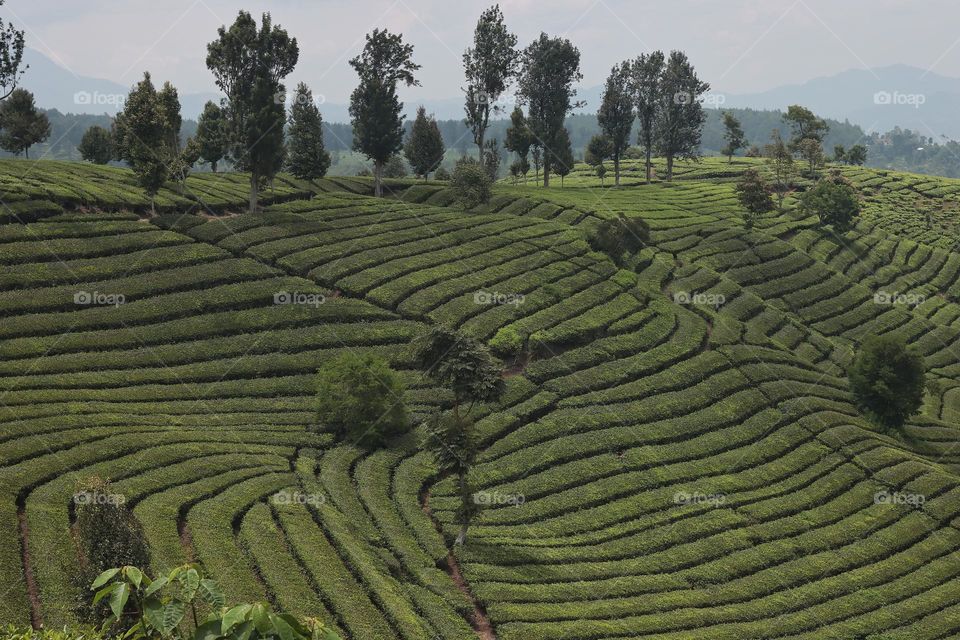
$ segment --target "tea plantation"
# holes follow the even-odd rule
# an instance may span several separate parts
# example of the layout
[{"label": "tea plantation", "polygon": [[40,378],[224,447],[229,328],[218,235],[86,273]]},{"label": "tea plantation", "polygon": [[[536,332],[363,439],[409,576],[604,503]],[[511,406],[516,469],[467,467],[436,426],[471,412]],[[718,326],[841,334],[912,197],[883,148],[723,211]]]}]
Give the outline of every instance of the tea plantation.
[{"label": "tea plantation", "polygon": [[[109,478],[144,527],[157,571],[195,560],[223,585],[230,602],[269,601],[286,610],[327,620],[345,639],[476,639],[482,617],[500,640],[744,639],[749,638],[917,640],[960,636],[960,181],[845,166],[865,205],[855,229],[839,237],[824,231],[788,197],[785,210],[763,216],[747,231],[732,185],[742,171],[760,161],[709,159],[678,166],[673,183],[643,184],[643,166],[627,161],[621,189],[604,186],[585,165],[549,189],[502,181],[488,205],[464,212],[444,182],[391,181],[389,198],[376,199],[366,178],[332,178],[306,182],[281,176],[266,193],[264,214],[242,214],[249,181],[240,174],[201,174],[159,192],[156,216],[127,170],[57,162],[0,161],[0,622],[61,627],[75,621],[77,555],[72,527],[76,483],[94,475]],[[338,441],[315,422],[315,371],[344,351],[377,353],[400,373],[415,420],[452,400],[414,368],[411,342],[432,324],[450,324],[507,351],[508,338],[523,344],[522,353],[505,353],[508,390],[501,404],[483,408],[477,423],[481,450],[472,478],[485,503],[465,545],[450,554],[458,492],[419,445],[420,427],[372,453]],[[924,359],[930,382],[923,409],[900,433],[882,433],[853,405],[846,372],[865,336],[901,334]],[[650,244],[624,269],[591,247],[585,237],[606,218],[641,217],[651,228]]]}]

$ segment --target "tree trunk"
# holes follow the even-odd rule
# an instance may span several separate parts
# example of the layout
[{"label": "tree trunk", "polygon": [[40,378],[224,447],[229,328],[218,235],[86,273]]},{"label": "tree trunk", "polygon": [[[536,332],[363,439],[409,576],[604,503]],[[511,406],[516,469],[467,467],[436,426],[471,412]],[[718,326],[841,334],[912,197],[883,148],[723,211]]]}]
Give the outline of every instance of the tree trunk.
[{"label": "tree trunk", "polygon": [[547,189],[550,185],[550,169],[549,165],[545,162],[543,166],[543,187]]},{"label": "tree trunk", "polygon": [[211,164],[211,168],[213,173],[217,173],[217,161],[212,161]]},{"label": "tree trunk", "polygon": [[375,161],[374,166],[374,175],[375,197],[382,197],[382,171],[383,163],[380,161]]},{"label": "tree trunk", "polygon": [[[461,501],[461,515],[460,528],[454,545],[461,545],[465,544],[469,525],[470,515],[474,507],[471,503],[473,497],[470,492],[465,469],[461,471],[458,475],[458,485]],[[455,417],[455,419],[459,422],[459,417]]]},{"label": "tree trunk", "polygon": [[29,148],[25,148],[24,151],[24,153],[25,159],[29,159]]},{"label": "tree trunk", "polygon": [[648,139],[645,140],[645,151],[646,159],[645,163],[646,171],[646,180],[647,184],[650,184],[652,180],[652,175],[651,142],[648,135]]},{"label": "tree trunk", "polygon": [[615,186],[620,186],[620,160],[619,155],[614,156],[615,176]]},{"label": "tree trunk", "polygon": [[674,158],[672,154],[668,154],[666,160],[667,165],[666,172],[666,178],[667,182],[672,181],[673,173],[673,166]]},{"label": "tree trunk", "polygon": [[253,214],[257,212],[259,193],[259,177],[252,171],[250,181],[249,213]]}]

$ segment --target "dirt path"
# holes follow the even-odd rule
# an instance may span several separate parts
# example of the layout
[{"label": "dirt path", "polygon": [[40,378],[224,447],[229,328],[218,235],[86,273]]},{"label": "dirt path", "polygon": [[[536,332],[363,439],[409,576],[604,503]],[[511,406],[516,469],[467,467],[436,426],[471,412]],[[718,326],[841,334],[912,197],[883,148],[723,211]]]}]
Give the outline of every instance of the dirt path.
[{"label": "dirt path", "polygon": [[[473,606],[473,611],[469,620],[477,635],[480,640],[497,640],[496,634],[483,606],[474,595],[462,573],[459,563],[451,549],[446,559],[446,570],[457,587],[467,598]],[[430,505],[430,491],[424,491],[421,495],[421,507],[430,519],[437,531],[441,533],[441,528],[438,522],[434,519]]]},{"label": "dirt path", "polygon": [[190,564],[196,562],[196,554],[190,530],[185,515],[180,515],[177,520],[177,528],[180,542],[187,560]]},{"label": "dirt path", "polygon": [[31,624],[34,629],[40,629],[43,625],[41,613],[41,606],[38,587],[32,571],[32,564],[29,546],[29,531],[24,506],[18,505],[17,513],[21,547],[23,569],[31,611]]}]

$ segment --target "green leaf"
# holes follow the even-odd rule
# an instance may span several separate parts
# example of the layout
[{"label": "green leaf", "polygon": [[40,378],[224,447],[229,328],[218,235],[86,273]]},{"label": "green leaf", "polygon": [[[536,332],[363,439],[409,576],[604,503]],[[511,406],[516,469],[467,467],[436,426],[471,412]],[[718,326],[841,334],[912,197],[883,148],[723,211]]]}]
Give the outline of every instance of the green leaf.
[{"label": "green leaf", "polygon": [[213,619],[200,625],[195,631],[193,635],[193,640],[216,640],[223,637],[224,634],[221,633],[221,619]]},{"label": "green leaf", "polygon": [[273,629],[273,625],[268,607],[262,603],[257,603],[252,606],[250,614],[250,618],[254,625],[257,631],[261,635],[268,635]]},{"label": "green leaf", "polygon": [[233,640],[248,640],[253,634],[255,629],[253,623],[250,621],[246,621],[234,629],[232,636]]},{"label": "green leaf", "polygon": [[169,635],[180,623],[184,618],[186,607],[184,603],[177,600],[173,600],[166,605],[163,610],[162,629],[163,635]]},{"label": "green leaf", "polygon": [[118,587],[120,583],[115,583],[107,586],[102,589],[96,593],[93,600],[93,604],[96,605],[98,602],[111,593]]},{"label": "green leaf", "polygon": [[163,629],[164,621],[164,608],[162,602],[156,598],[151,598],[145,601],[143,612],[144,617],[151,627],[159,631]]},{"label": "green leaf", "polygon": [[168,579],[165,577],[160,577],[152,582],[147,588],[144,593],[145,597],[149,597],[168,584]]},{"label": "green leaf", "polygon": [[269,615],[275,629],[281,640],[294,640],[296,635],[293,628],[285,621],[280,616]]},{"label": "green leaf", "polygon": [[110,597],[109,604],[112,611],[115,617],[120,618],[130,595],[130,585],[124,582],[122,582],[117,584]]},{"label": "green leaf", "polygon": [[98,589],[105,584],[120,572],[120,568],[113,568],[105,571],[100,574],[91,585],[90,589],[94,590]]},{"label": "green leaf", "polygon": [[198,591],[202,599],[215,608],[220,608],[225,606],[225,598],[219,586],[215,580],[207,578],[200,581]]},{"label": "green leaf", "polygon": [[132,566],[128,566],[124,568],[124,572],[125,576],[129,578],[130,582],[138,589],[143,581],[144,575],[141,570],[136,567]]},{"label": "green leaf", "polygon": [[182,589],[182,599],[186,602],[192,602],[197,592],[200,582],[200,576],[198,572],[195,568],[190,568],[177,577]]},{"label": "green leaf", "polygon": [[223,635],[228,634],[233,627],[246,619],[253,605],[248,604],[244,604],[233,607],[226,612],[222,617],[221,630]]}]

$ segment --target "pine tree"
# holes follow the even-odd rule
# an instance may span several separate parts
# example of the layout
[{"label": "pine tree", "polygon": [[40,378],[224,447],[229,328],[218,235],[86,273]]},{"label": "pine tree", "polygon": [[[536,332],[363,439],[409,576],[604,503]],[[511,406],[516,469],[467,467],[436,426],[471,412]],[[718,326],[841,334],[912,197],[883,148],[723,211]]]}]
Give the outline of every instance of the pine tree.
[{"label": "pine tree", "polygon": [[322,117],[319,109],[314,101],[311,90],[303,83],[299,83],[295,95],[289,119],[287,167],[294,176],[307,180],[323,177],[330,166],[331,159],[324,146]]},{"label": "pine tree", "polygon": [[199,157],[205,162],[211,164],[211,170],[216,174],[219,161],[224,158],[227,150],[226,123],[224,111],[213,101],[208,101],[198,119],[196,135],[195,139],[199,149]]},{"label": "pine tree", "polygon": [[424,180],[429,179],[429,174],[435,170],[443,160],[445,149],[443,138],[436,120],[432,117],[428,117],[424,107],[420,106],[404,149],[404,153],[413,170],[415,175],[423,176]]}]

